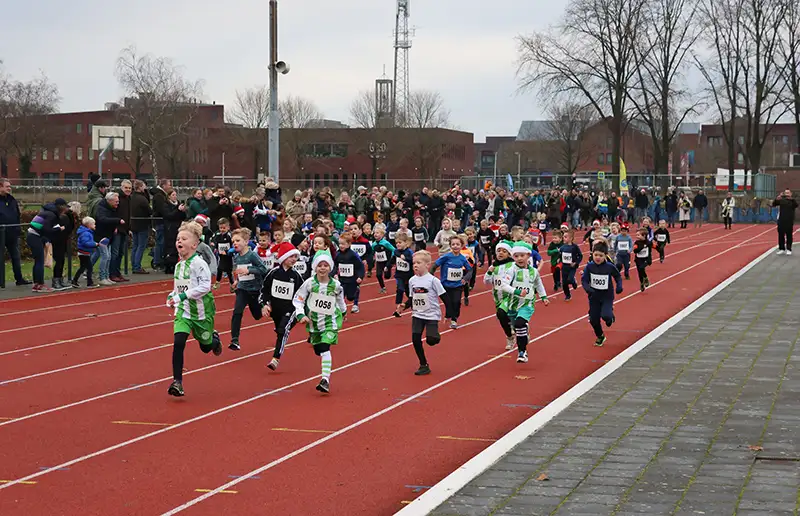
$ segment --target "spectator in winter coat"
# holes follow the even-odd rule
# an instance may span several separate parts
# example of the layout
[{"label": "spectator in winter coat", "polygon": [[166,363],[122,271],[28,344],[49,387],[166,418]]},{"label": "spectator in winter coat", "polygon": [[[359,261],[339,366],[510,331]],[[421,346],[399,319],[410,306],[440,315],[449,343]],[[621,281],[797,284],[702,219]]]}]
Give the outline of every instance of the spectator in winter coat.
[{"label": "spectator in winter coat", "polygon": [[641,220],[647,215],[647,211],[649,206],[649,200],[645,189],[643,188],[636,193],[634,204],[635,208],[635,218],[637,223],[641,224]]},{"label": "spectator in winter coat", "polygon": [[149,201],[146,195],[146,186],[143,181],[137,180],[134,183],[134,189],[130,199],[130,213],[131,217],[130,224],[132,243],[131,261],[133,274],[149,274],[142,266],[141,262],[148,243],[151,225],[150,218],[152,214]]},{"label": "spectator in winter coat", "polygon": [[117,231],[111,241],[111,260],[109,268],[110,279],[115,282],[124,282],[128,280],[122,276],[121,270],[121,266],[123,258],[127,253],[128,247],[128,239],[130,232],[131,207],[132,183],[128,180],[123,180],[118,194],[119,202],[116,210],[116,214],[123,222],[118,226]]},{"label": "spectator in winter coat", "polygon": [[12,195],[12,184],[8,179],[0,178],[0,226],[5,226],[5,250],[10,258],[15,279],[18,286],[32,284],[22,276],[19,246],[19,238],[21,233],[20,218],[20,208],[18,202]]},{"label": "spectator in winter coat", "polygon": [[58,234],[65,229],[59,223],[60,216],[67,211],[68,205],[64,199],[59,198],[52,204],[46,204],[34,218],[31,223],[27,233],[26,240],[34,258],[33,275],[33,292],[52,292],[52,289],[44,284],[44,277],[45,243],[49,243]]},{"label": "spectator in winter coat", "polygon": [[155,245],[153,251],[153,267],[156,269],[163,268],[164,264],[165,234],[165,225],[164,218],[167,211],[168,196],[172,189],[171,181],[167,179],[161,179],[157,187],[151,192],[152,196],[152,209],[153,223],[155,231]]},{"label": "spectator in winter coat", "polygon": [[86,204],[87,214],[92,217],[94,216],[97,205],[103,200],[108,190],[108,184],[103,180],[99,178],[94,184],[88,195]]},{"label": "spectator in winter coat", "polygon": [[192,197],[188,199],[186,203],[187,209],[187,218],[192,221],[197,215],[202,214],[208,215],[208,211],[202,189],[199,188],[194,190]]},{"label": "spectator in winter coat", "polygon": [[703,220],[708,203],[708,199],[707,198],[702,190],[698,190],[692,202],[695,210],[694,219],[694,227],[702,227]]},{"label": "spectator in winter coat", "polygon": [[283,205],[282,200],[282,192],[280,186],[275,182],[273,178],[267,178],[265,186],[265,200],[271,201],[273,205],[273,209],[280,210]]},{"label": "spectator in winter coat", "polygon": [[665,206],[667,217],[668,227],[673,228],[676,219],[676,215],[678,211],[678,197],[673,188],[665,197]]},{"label": "spectator in winter coat", "polygon": [[63,275],[64,266],[68,253],[67,254],[68,243],[71,238],[74,231],[79,224],[78,220],[81,210],[81,204],[78,202],[72,202],[68,204],[69,209],[60,215],[59,219],[59,223],[64,229],[53,236],[52,241],[53,265],[53,271],[52,286],[53,290],[65,290],[71,288],[69,284],[64,282]]},{"label": "spectator in winter coat", "polygon": [[[117,212],[119,205],[119,194],[115,192],[109,192],[104,199],[97,206],[95,212],[96,227],[95,234],[96,241],[99,242],[106,238],[111,242],[116,237],[119,226],[128,222],[118,216]],[[110,272],[111,250],[109,246],[99,246],[92,258],[93,266],[99,259],[100,263],[98,271],[99,282],[101,285],[108,286],[112,285],[116,282],[110,276]]]}]

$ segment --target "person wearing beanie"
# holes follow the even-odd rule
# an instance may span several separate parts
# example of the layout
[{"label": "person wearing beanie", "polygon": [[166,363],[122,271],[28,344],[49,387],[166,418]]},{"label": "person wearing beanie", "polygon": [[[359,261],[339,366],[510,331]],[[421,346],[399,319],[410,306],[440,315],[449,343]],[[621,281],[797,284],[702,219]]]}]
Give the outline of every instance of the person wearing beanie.
[{"label": "person wearing beanie", "polygon": [[560,248],[562,244],[563,232],[559,228],[552,231],[550,244],[548,245],[547,254],[550,259],[550,268],[554,283],[554,292],[561,290],[562,268]]},{"label": "person wearing beanie", "polygon": [[336,255],[334,273],[342,284],[345,299],[353,303],[350,313],[359,313],[360,286],[365,275],[365,266],[360,256],[352,248],[353,237],[350,233],[346,233],[339,239],[339,251]]},{"label": "person wearing beanie", "polygon": [[457,329],[461,308],[461,301],[466,275],[472,268],[467,258],[461,254],[462,240],[456,235],[449,237],[448,247],[450,251],[438,258],[432,267],[430,273],[434,274],[437,268],[441,268],[441,281],[446,291],[446,318],[450,319],[450,329]]},{"label": "person wearing beanie", "polygon": [[249,307],[251,314],[255,320],[260,320],[262,316],[261,306],[259,302],[260,292],[263,285],[263,279],[268,270],[257,254],[251,250],[249,244],[250,233],[249,229],[241,228],[234,231],[232,235],[232,240],[235,252],[233,257],[234,279],[233,288],[235,289],[236,297],[231,323],[231,342],[228,348],[237,352],[241,349],[239,339],[242,319],[245,307]]},{"label": "person wearing beanie", "polygon": [[[611,327],[615,320],[613,312],[614,293],[619,294],[623,292],[622,278],[618,269],[607,260],[608,246],[603,242],[597,242],[592,252],[592,258],[584,269],[582,279],[582,286],[587,294],[589,303],[589,321],[596,335],[595,346],[602,346],[606,340],[601,324],[601,319],[605,322],[607,327]],[[612,288],[612,278],[616,285],[616,289]]]},{"label": "person wearing beanie", "polygon": [[26,235],[26,241],[34,258],[32,291],[38,293],[48,293],[54,290],[44,284],[45,245],[50,243],[61,232],[66,229],[60,224],[60,217],[69,209],[65,199],[58,198],[54,203],[45,204],[31,222]]},{"label": "person wearing beanie", "polygon": [[507,270],[513,267],[513,261],[511,257],[513,242],[505,240],[497,243],[495,247],[496,258],[493,264],[489,266],[484,277],[484,283],[488,285],[492,285],[492,293],[495,305],[496,313],[497,318],[506,337],[506,350],[512,350],[516,345],[516,343],[508,316],[501,310],[508,295],[501,288],[501,280]]},{"label": "person wearing beanie", "polygon": [[306,325],[314,352],[321,360],[321,380],[315,389],[326,394],[330,392],[330,380],[332,364],[331,346],[338,343],[338,334],[342,326],[346,307],[342,286],[340,282],[330,276],[334,263],[329,250],[319,250],[314,256],[312,263],[314,275],[303,283],[295,295],[293,301],[295,309],[295,316],[299,323]]},{"label": "person wearing beanie", "polygon": [[277,266],[268,271],[264,279],[259,301],[262,307],[262,313],[265,317],[270,316],[274,322],[277,338],[272,360],[268,365],[269,370],[276,370],[289,338],[290,332],[296,322],[293,301],[295,293],[299,290],[303,283],[301,275],[293,268],[301,254],[290,242],[283,242],[276,245],[276,258]]},{"label": "person wearing beanie", "polygon": [[518,352],[517,363],[524,363],[528,362],[527,346],[529,338],[529,322],[534,312],[534,307],[537,293],[546,307],[549,303],[544,285],[537,269],[530,265],[529,260],[532,249],[529,243],[521,241],[513,243],[512,252],[514,265],[506,269],[501,279],[501,289],[507,296],[498,312],[500,317],[507,317],[505,324],[513,324],[515,330]]}]

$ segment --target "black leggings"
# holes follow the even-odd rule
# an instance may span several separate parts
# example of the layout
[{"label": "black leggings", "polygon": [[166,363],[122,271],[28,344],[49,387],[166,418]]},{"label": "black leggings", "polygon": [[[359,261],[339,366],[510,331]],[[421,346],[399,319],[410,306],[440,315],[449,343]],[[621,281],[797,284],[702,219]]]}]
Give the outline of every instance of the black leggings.
[{"label": "black leggings", "polygon": [[501,309],[497,309],[496,316],[507,338],[510,338],[512,335],[512,328],[510,319],[507,313]]},{"label": "black leggings", "polygon": [[682,229],[686,229],[688,224],[688,221],[684,221],[686,220],[680,222],[680,226]]},{"label": "black leggings", "polygon": [[91,262],[91,256],[79,255],[79,267],[74,276],[71,283],[77,284],[80,277],[85,272],[87,276],[87,286],[93,286],[92,272],[93,266]]},{"label": "black leggings", "polygon": [[385,289],[385,279],[389,279],[391,276],[391,268],[387,266],[388,262],[376,261],[376,273],[377,279],[381,289]]},{"label": "black leggings", "polygon": [[[181,332],[181,333],[174,333],[174,342],[172,359],[173,377],[175,380],[182,381],[182,375],[184,363],[184,353],[189,334]],[[207,354],[214,349],[215,344],[213,341],[211,345],[205,346],[200,343],[200,348],[202,352]]]},{"label": "black leggings", "polygon": [[223,270],[222,268],[218,268],[216,276],[216,282],[220,282],[223,276],[223,273],[227,275],[229,282],[229,283],[233,284],[234,280],[233,279],[232,271],[230,270]]},{"label": "black leggings", "polygon": [[514,326],[516,335],[517,347],[519,352],[525,352],[529,341],[528,330],[528,321],[520,317],[516,317],[514,321]]},{"label": "black leggings", "polygon": [[648,279],[648,277],[646,271],[647,264],[643,263],[638,263],[637,261],[636,265],[637,273],[640,283],[640,284],[644,284],[644,281]]},{"label": "black leggings", "polygon": [[463,296],[464,300],[468,300],[470,291],[474,289],[476,276],[474,267],[466,273],[466,277],[464,278],[466,282],[463,286],[463,292],[464,292]]},{"label": "black leggings", "polygon": [[660,245],[656,245],[656,250],[658,253],[661,261],[665,258],[665,248],[666,244],[658,244]]},{"label": "black leggings", "polygon": [[397,288],[395,298],[395,303],[400,305],[403,301],[404,293],[406,298],[411,299],[411,296],[409,292],[409,279],[405,279],[396,277],[396,286]]},{"label": "black leggings", "polygon": [[283,313],[270,312],[275,325],[275,331],[277,335],[276,343],[273,355],[274,359],[280,359],[285,350],[286,345],[288,341],[290,333],[296,323],[295,312],[293,311]]},{"label": "black leggings", "polygon": [[63,278],[63,273],[66,255],[66,242],[54,242],[52,251],[53,253],[53,279],[59,279]]},{"label": "black leggings", "polygon": [[259,320],[262,316],[261,307],[259,301],[259,292],[237,289],[234,309],[231,322],[231,336],[233,340],[238,340],[240,333],[242,319],[245,307],[249,306],[251,314],[255,320]]},{"label": "black leggings", "polygon": [[441,341],[441,337],[438,331],[438,321],[432,321],[420,319],[412,316],[412,341],[416,355],[417,355],[420,365],[424,366],[428,365],[423,346],[422,337],[423,332],[425,332],[428,345],[433,346],[437,344]]},{"label": "black leggings", "polygon": [[463,286],[461,287],[445,287],[445,304],[446,312],[445,317],[454,321],[457,321],[460,316],[461,306],[461,297],[463,290]]}]

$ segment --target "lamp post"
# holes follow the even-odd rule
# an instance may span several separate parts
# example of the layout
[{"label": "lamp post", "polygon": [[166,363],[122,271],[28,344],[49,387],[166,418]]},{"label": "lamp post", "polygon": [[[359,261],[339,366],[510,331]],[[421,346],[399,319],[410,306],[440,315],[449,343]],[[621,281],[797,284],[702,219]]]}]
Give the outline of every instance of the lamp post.
[{"label": "lamp post", "polygon": [[289,73],[290,67],[286,62],[278,60],[277,41],[277,0],[269,0],[270,42],[270,62],[269,66],[270,92],[270,108],[268,122],[268,173],[274,177],[276,183],[279,182],[279,132],[280,126],[278,110],[278,73],[285,74]]},{"label": "lamp post", "polygon": [[515,153],[517,157],[517,180],[518,188],[522,187],[521,186],[521,152],[515,152]]}]

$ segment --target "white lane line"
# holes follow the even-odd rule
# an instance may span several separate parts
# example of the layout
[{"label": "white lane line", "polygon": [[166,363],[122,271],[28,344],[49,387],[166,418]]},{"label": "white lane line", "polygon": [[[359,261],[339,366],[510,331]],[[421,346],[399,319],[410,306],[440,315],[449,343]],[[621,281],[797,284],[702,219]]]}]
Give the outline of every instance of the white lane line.
[{"label": "white lane line", "polygon": [[[0,486],[0,490],[34,479],[49,473],[111,452],[207,418],[245,405],[279,392],[316,380],[321,375],[316,375],[258,395],[175,424],[134,438],[103,449],[9,482]],[[334,437],[359,426],[383,414],[388,412],[460,377],[503,357],[511,352],[509,351],[474,367],[385,409],[307,446],[293,452],[276,461],[226,485],[234,485],[245,479],[257,475],[259,471],[264,471]],[[377,353],[335,369],[335,373],[372,360],[390,354],[412,345],[407,343],[394,348]],[[748,242],[744,241],[740,244],[681,270],[652,284],[651,287],[660,284],[733,250]],[[533,343],[575,323],[586,320],[587,316],[583,315],[571,321],[532,340]],[[177,512],[197,503],[227,488],[222,486],[172,511]],[[494,318],[496,314],[492,314],[461,325],[467,326]],[[614,302],[618,303],[639,294],[638,291]],[[450,333],[450,329],[441,333]],[[481,293],[491,292],[487,290]]]},{"label": "white lane line", "polygon": [[775,251],[771,248],[686,307],[617,355],[607,363],[591,374],[516,427],[500,439],[465,463],[398,512],[396,516],[416,516],[429,514],[470,482],[489,468],[514,448],[543,427],[582,396],[590,391],[642,350],[687,316],[692,313]]},{"label": "white lane line", "polygon": [[[178,513],[240,483],[241,482],[268,470],[324,443],[365,424],[377,418],[473,372],[482,368],[515,352],[515,350],[510,350],[496,356],[465,370],[379,411],[293,451],[267,464],[242,475],[231,481],[189,501],[182,505],[162,514],[162,516],[170,516]],[[531,340],[533,342],[543,339],[576,323],[586,321],[586,315],[581,316]],[[652,284],[651,287],[665,282],[672,278],[718,257],[715,255],[675,273]],[[406,511],[413,506],[413,502],[403,509],[407,515],[417,515],[426,514],[415,509]],[[642,293],[637,291],[613,302],[617,304]],[[614,361],[613,360],[600,369],[608,368]],[[719,254],[725,253],[740,246],[736,246]],[[30,480],[29,476],[20,480]],[[497,446],[502,440],[491,446]],[[536,414],[541,414],[545,407]],[[609,368],[608,374],[614,371]],[[768,254],[764,253],[761,259]]]},{"label": "white lane line", "polygon": [[[79,341],[116,334],[141,328],[146,328],[162,324],[167,324],[173,322],[171,318],[165,321],[139,326],[135,328],[124,328],[96,334],[87,335],[70,339],[61,340],[50,343],[0,352],[0,356],[26,352]],[[0,331],[0,333],[22,330],[43,326],[60,324],[87,319],[87,317],[82,318],[48,323],[32,327],[19,328]],[[675,243],[681,240],[694,239],[702,233],[677,239],[672,243]],[[362,301],[362,304],[379,299],[385,299],[393,296],[389,295],[383,297]],[[127,310],[110,314],[101,314],[104,315],[115,315],[125,313],[129,313],[136,310]],[[140,351],[144,352],[163,348],[160,346]],[[230,297],[235,294],[224,294],[216,298]],[[158,304],[144,309],[164,307],[160,304]],[[232,311],[232,309],[219,311],[218,313],[224,313]],[[377,281],[362,286],[377,285]],[[580,246],[589,245],[581,242]],[[542,275],[543,278],[551,275]],[[750,228],[746,228],[736,232],[745,230]],[[703,233],[707,233],[714,230],[710,230]],[[482,274],[477,277],[484,276]],[[0,381],[0,385],[4,384]]]}]

